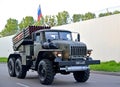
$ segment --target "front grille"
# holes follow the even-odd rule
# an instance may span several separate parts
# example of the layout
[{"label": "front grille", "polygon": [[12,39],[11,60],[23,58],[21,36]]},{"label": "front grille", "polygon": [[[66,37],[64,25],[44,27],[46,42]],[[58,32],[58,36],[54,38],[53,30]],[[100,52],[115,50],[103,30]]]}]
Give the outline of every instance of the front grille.
[{"label": "front grille", "polygon": [[71,56],[82,56],[86,55],[87,50],[86,46],[71,46]]}]

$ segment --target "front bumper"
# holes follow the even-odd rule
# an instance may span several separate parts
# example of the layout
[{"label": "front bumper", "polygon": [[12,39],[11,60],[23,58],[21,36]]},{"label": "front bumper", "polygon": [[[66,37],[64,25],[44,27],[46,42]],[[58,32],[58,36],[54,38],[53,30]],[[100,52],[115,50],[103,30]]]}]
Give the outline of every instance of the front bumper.
[{"label": "front bumper", "polygon": [[69,61],[59,61],[58,65],[59,63],[59,66],[86,66],[94,64],[100,64],[100,60],[78,60],[74,61],[76,60],[73,60]]},{"label": "front bumper", "polygon": [[78,71],[84,71],[89,69],[89,66],[88,65],[96,64],[100,64],[100,60],[78,60],[74,61],[76,60],[72,60],[70,61],[60,61],[58,62],[60,70],[61,71],[71,72]]}]

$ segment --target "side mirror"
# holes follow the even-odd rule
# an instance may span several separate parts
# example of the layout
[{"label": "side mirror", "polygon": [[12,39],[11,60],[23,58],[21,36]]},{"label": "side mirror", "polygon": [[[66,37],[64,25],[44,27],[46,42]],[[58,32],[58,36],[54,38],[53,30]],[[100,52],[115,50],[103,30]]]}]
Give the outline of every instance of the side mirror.
[{"label": "side mirror", "polygon": [[77,32],[72,32],[72,35],[73,41],[80,42],[80,34]]},{"label": "side mirror", "polygon": [[77,37],[77,38],[80,43],[80,34],[78,32]]},{"label": "side mirror", "polygon": [[51,39],[48,39],[48,43],[52,42],[51,41]]}]

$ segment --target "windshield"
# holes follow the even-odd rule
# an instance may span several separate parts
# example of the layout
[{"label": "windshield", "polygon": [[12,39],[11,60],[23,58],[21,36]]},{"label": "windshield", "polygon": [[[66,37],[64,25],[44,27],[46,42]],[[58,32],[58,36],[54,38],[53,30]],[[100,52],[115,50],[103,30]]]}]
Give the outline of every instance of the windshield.
[{"label": "windshield", "polygon": [[72,40],[71,33],[72,32],[62,31],[58,32],[54,31],[56,32],[52,31],[49,31],[45,32],[45,34],[46,40],[50,39],[51,40]]}]

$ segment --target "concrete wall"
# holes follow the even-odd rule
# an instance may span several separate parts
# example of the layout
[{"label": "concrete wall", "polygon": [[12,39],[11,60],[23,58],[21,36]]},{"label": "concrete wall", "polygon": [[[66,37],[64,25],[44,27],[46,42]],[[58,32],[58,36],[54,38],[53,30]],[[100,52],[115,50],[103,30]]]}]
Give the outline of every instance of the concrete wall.
[{"label": "concrete wall", "polygon": [[0,38],[0,57],[8,57],[10,53],[14,52],[13,51],[12,47],[13,45],[12,44],[12,40],[13,34],[12,36],[8,36],[6,37]]},{"label": "concrete wall", "polygon": [[[100,18],[93,19],[86,21],[75,23],[70,24],[57,27],[54,27],[52,28],[67,29],[75,32],[79,32],[81,35],[81,41],[87,44],[88,48],[92,48],[93,50],[92,57],[95,59],[99,59],[103,61],[112,60],[120,61],[120,14],[116,14],[118,15],[114,15]],[[13,36],[9,36],[11,37],[0,38],[0,56],[8,56],[9,54],[9,53],[13,52],[12,48],[12,44],[11,39]]]}]

